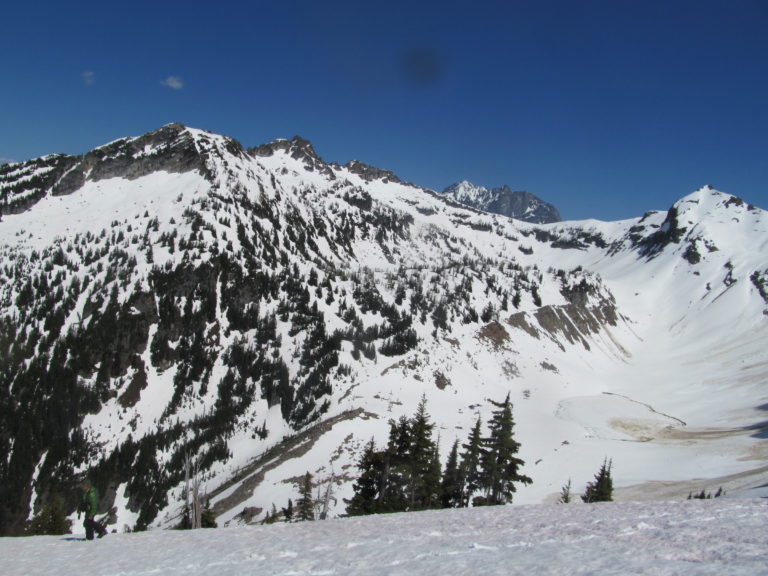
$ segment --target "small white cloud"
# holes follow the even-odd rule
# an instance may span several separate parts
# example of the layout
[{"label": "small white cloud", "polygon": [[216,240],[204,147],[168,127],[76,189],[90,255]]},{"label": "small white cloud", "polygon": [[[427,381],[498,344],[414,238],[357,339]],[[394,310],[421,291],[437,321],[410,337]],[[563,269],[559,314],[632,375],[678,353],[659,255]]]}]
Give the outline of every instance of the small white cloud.
[{"label": "small white cloud", "polygon": [[161,84],[167,87],[171,88],[175,90],[180,90],[184,88],[184,82],[180,77],[176,76],[170,76],[161,82]]},{"label": "small white cloud", "polygon": [[86,85],[93,85],[95,81],[95,73],[91,71],[85,71],[80,74],[82,75],[81,76],[83,81]]}]

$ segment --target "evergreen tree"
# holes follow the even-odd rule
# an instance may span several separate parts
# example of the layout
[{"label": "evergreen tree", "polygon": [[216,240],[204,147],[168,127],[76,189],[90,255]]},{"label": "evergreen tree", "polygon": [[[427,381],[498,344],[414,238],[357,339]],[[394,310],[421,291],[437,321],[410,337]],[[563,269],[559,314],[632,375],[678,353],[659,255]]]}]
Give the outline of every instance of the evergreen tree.
[{"label": "evergreen tree", "polygon": [[439,453],[438,443],[435,442],[424,482],[426,499],[424,509],[438,509],[442,507],[442,474]]},{"label": "evergreen tree", "polygon": [[216,516],[214,511],[210,505],[210,500],[208,500],[205,506],[202,511],[201,516],[201,528],[217,528]]},{"label": "evergreen tree", "polygon": [[312,495],[312,476],[307,470],[302,483],[301,492],[301,496],[297,503],[297,521],[311,521],[315,519],[314,514],[314,501]]},{"label": "evergreen tree", "polygon": [[448,319],[448,315],[446,307],[444,303],[440,302],[433,311],[432,315],[432,319],[435,329],[447,329],[448,325],[447,321]]},{"label": "evergreen tree", "polygon": [[403,463],[407,461],[409,457],[411,445],[411,421],[403,415],[396,421],[390,419],[390,429],[387,448],[387,452],[396,464]]},{"label": "evergreen tree", "polygon": [[31,535],[57,535],[68,534],[71,530],[71,522],[66,517],[62,498],[57,494],[52,497],[32,519],[27,528],[27,533]]},{"label": "evergreen tree", "polygon": [[347,506],[346,513],[351,516],[371,514],[378,512],[380,508],[381,483],[383,478],[384,464],[383,453],[375,450],[374,440],[372,438],[365,449],[358,465],[361,472],[353,485],[354,496],[350,499],[345,499]]},{"label": "evergreen tree", "polygon": [[583,502],[587,503],[612,501],[612,497],[613,485],[611,473],[612,461],[606,458],[601,466],[600,470],[595,476],[594,481],[588,483],[584,493],[581,497]]},{"label": "evergreen tree", "polygon": [[274,503],[272,504],[271,512],[267,512],[266,516],[262,522],[262,524],[270,524],[275,523],[278,519],[278,513],[276,507]]},{"label": "evergreen tree", "polygon": [[561,490],[560,496],[558,499],[557,503],[562,504],[566,504],[570,503],[572,499],[571,492],[571,479],[569,478],[567,483],[563,487]]},{"label": "evergreen tree", "polygon": [[458,462],[458,440],[456,440],[448,457],[442,479],[442,496],[441,500],[443,508],[454,508],[462,506],[463,500],[464,481],[462,472]]},{"label": "evergreen tree", "polygon": [[488,303],[481,313],[481,320],[486,323],[491,321],[493,319],[495,311],[492,303],[488,301]]},{"label": "evergreen tree", "polygon": [[359,464],[361,473],[353,486],[354,496],[346,501],[348,514],[353,515],[439,508],[441,504],[441,468],[437,445],[432,439],[433,425],[426,411],[426,398],[422,399],[412,420],[405,417],[390,421],[389,441],[385,450],[377,452],[373,439],[367,446]]},{"label": "evergreen tree", "polygon": [[525,462],[515,456],[519,450],[520,444],[514,440],[513,435],[514,422],[512,414],[512,407],[508,393],[503,403],[492,402],[498,409],[493,412],[489,425],[490,435],[485,441],[485,450],[481,456],[482,471],[481,475],[483,487],[485,491],[485,503],[489,505],[505,504],[511,502],[513,494],[516,490],[515,483],[531,484],[532,480],[528,477],[519,473],[518,470]]},{"label": "evergreen tree", "polygon": [[396,423],[394,420],[390,421],[390,429],[389,440],[386,451],[382,455],[381,477],[378,512],[390,512],[405,511],[408,506],[407,490],[410,476],[410,465],[411,423],[404,415]]},{"label": "evergreen tree", "polygon": [[713,496],[711,492],[707,493],[705,489],[703,489],[697,494],[689,493],[687,500],[696,499],[701,499],[701,500],[714,498],[718,498],[725,495],[725,491],[721,486]]},{"label": "evergreen tree", "polygon": [[462,445],[463,450],[461,458],[461,472],[464,479],[464,492],[462,506],[467,507],[472,500],[473,496],[481,487],[481,473],[480,462],[483,452],[481,430],[481,421],[479,415],[476,423],[470,433],[466,444]]},{"label": "evergreen tree", "polygon": [[[406,467],[408,506],[409,510],[419,510],[439,506],[440,478],[439,460],[436,455],[436,445],[432,438],[434,424],[430,422],[426,409],[426,397],[423,396],[418,406],[410,425],[411,437],[406,462]],[[437,473],[435,478],[435,462],[437,462]]]},{"label": "evergreen tree", "polygon": [[286,522],[291,522],[293,518],[294,511],[293,502],[289,498],[287,507],[282,509],[283,516]]}]

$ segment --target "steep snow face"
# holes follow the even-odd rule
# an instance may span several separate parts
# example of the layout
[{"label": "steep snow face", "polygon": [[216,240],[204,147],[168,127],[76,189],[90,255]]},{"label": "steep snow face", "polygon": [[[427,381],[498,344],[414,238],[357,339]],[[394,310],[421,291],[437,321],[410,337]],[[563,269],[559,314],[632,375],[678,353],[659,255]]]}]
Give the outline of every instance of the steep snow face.
[{"label": "steep snow face", "polygon": [[[766,396],[763,344],[768,336],[766,317],[765,273],[768,263],[764,257],[768,226],[764,211],[747,205],[736,197],[706,187],[675,202],[669,212],[648,215],[630,228],[628,236],[636,239],[622,244],[623,248],[593,267],[611,288],[623,313],[633,319],[633,328],[641,340],[633,348],[628,369],[612,373],[622,381],[614,390],[649,404],[686,422],[686,435],[701,440],[704,433],[738,436],[739,432],[764,422],[758,414]],[[765,436],[757,430],[752,430],[757,439]],[[702,434],[691,434],[698,428]]]},{"label": "steep snow face", "polygon": [[0,570],[5,574],[96,576],[130,576],[151,573],[195,575],[289,574],[332,574],[358,576],[389,574],[470,576],[477,574],[608,575],[619,574],[755,576],[766,573],[765,554],[768,539],[765,528],[766,502],[758,500],[730,500],[722,498],[711,501],[600,504],[586,505],[495,507],[384,515],[295,524],[279,524],[211,530],[175,531],[112,535],[91,544],[54,536],[0,539]]},{"label": "steep snow face", "polygon": [[116,228],[120,225],[129,225],[133,228],[143,228],[150,218],[157,218],[164,228],[171,226],[170,220],[178,215],[186,191],[188,200],[207,195],[210,185],[196,172],[173,174],[165,172],[155,172],[133,180],[117,177],[103,180],[86,182],[77,192],[69,196],[47,196],[38,202],[34,209],[4,219],[1,230],[4,245],[27,250],[41,250],[60,243],[64,243],[78,235]]},{"label": "steep snow face", "polygon": [[765,262],[759,257],[766,252],[765,238],[760,237],[766,230],[765,212],[736,197],[722,193],[708,186],[683,198],[673,206],[673,215],[668,216],[666,224],[672,226],[672,217],[677,221],[673,225],[686,243],[685,248],[689,255],[688,259],[694,264],[700,259],[706,259],[707,255],[719,251],[729,254],[736,252],[745,247],[749,248],[743,256],[739,255],[737,264],[741,264],[758,265]]},{"label": "steep snow face", "polygon": [[[412,415],[422,395],[440,434],[443,459],[456,438],[462,443],[478,416],[486,422],[494,400],[512,399],[524,470],[535,481],[515,494],[515,503],[551,502],[570,476],[577,491],[590,479],[606,456],[613,458],[618,498],[685,497],[691,490],[747,487],[766,482],[764,428],[768,264],[764,258],[768,229],[763,211],[708,188],[687,196],[669,210],[622,222],[564,222],[536,225],[461,207],[434,193],[400,182],[393,174],[356,163],[341,166],[324,163],[308,142],[295,138],[248,150],[229,138],[171,124],[145,136],[117,141],[75,160],[69,176],[39,183],[35,205],[0,220],[0,358],[4,358],[1,408],[20,400],[63,416],[54,422],[39,413],[20,423],[17,410],[1,412],[10,429],[38,431],[18,442],[0,436],[8,462],[26,469],[3,484],[20,503],[15,516],[28,517],[28,478],[35,474],[35,503],[54,491],[72,491],[75,478],[90,467],[104,476],[105,508],[114,506],[116,528],[177,525],[183,505],[183,459],[187,453],[203,462],[204,488],[221,525],[259,521],[270,508],[296,499],[299,479],[310,470],[318,490],[333,486],[332,514],[343,514],[362,449],[371,438],[386,442],[389,420]],[[0,184],[10,190],[26,176],[12,167]]]}]

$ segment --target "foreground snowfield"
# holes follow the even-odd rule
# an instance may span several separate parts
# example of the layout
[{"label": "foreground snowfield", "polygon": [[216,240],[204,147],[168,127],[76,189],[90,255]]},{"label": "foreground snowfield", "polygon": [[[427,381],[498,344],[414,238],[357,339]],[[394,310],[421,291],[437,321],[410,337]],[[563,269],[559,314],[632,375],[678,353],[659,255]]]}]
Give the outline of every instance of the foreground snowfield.
[{"label": "foreground snowfield", "polygon": [[396,575],[432,575],[551,574],[755,575],[768,574],[768,501],[722,498],[706,501],[510,506],[363,517],[296,524],[281,524],[192,531],[156,531],[132,534],[115,534],[94,542],[72,541],[64,537],[0,538],[0,574],[7,576],[35,575],[122,576],[155,574],[172,575]]}]

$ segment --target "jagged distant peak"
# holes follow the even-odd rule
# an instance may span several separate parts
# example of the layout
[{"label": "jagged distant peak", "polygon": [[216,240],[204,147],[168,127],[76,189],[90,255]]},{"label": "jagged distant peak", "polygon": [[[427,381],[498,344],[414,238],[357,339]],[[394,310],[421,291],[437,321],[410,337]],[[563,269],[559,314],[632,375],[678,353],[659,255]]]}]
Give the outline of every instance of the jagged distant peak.
[{"label": "jagged distant peak", "polygon": [[308,159],[314,162],[322,162],[322,160],[315,150],[311,142],[298,135],[290,139],[286,139],[280,138],[268,143],[253,147],[248,150],[251,155],[265,157],[271,156],[280,151],[285,152],[295,159]]},{"label": "jagged distant peak", "polygon": [[446,188],[442,193],[456,201],[474,208],[511,217],[533,223],[541,224],[562,221],[558,210],[551,204],[526,191],[513,191],[507,184],[494,188],[488,188],[463,180]]},{"label": "jagged distant peak", "polygon": [[[170,141],[177,138],[183,133],[188,131],[187,127],[179,123],[174,122],[167,124],[143,134],[136,136],[121,137],[93,148],[89,153],[109,152],[136,146],[141,143],[150,142]],[[188,136],[191,136],[191,131]]]},{"label": "jagged distant peak", "polygon": [[335,176],[330,166],[318,155],[310,141],[297,135],[290,139],[280,139],[248,149],[248,153],[254,157],[271,157],[278,153],[283,153],[298,161],[302,162],[309,171],[323,173],[331,179],[335,179]]},{"label": "jagged distant peak", "polygon": [[458,195],[473,196],[480,193],[486,193],[490,191],[487,187],[477,185],[467,180],[464,180],[450,185],[443,190],[442,194],[450,194],[456,196]]},{"label": "jagged distant peak", "polygon": [[[85,155],[86,160],[95,158],[100,160],[123,157],[139,160],[152,156],[166,158],[184,156],[191,161],[193,156],[198,157],[196,161],[182,167],[180,171],[186,171],[190,169],[200,169],[204,172],[205,156],[211,154],[219,156],[226,153],[236,156],[244,156],[245,149],[240,142],[231,137],[214,133],[207,130],[190,127],[177,122],[172,122],[139,136],[121,138],[95,148]],[[169,171],[179,171],[173,167]]]},{"label": "jagged distant peak", "polygon": [[326,163],[316,151],[310,141],[298,136],[289,139],[280,139],[248,149],[251,155],[257,157],[270,157],[279,152],[284,153],[293,158],[302,161],[310,170],[322,172],[332,179],[336,179],[336,173],[345,170],[360,177],[367,182],[377,180],[405,184],[394,172],[367,164],[355,159],[345,164],[334,162]]},{"label": "jagged distant peak", "polygon": [[385,182],[403,183],[401,179],[393,172],[388,170],[378,168],[364,163],[357,160],[353,160],[340,167],[346,169],[350,172],[359,176],[368,182],[375,180],[382,180]]},{"label": "jagged distant peak", "polygon": [[[238,140],[203,129],[191,127],[178,122],[171,122],[139,136],[126,137],[115,140],[94,148],[89,154],[105,151],[114,151],[122,149],[126,153],[140,151],[145,154],[152,152],[154,148],[161,147],[168,148],[174,146],[195,144],[201,153],[223,148],[236,155],[245,152],[246,150]],[[315,151],[311,142],[297,135],[290,139],[279,139],[247,149],[248,154],[265,157],[274,155],[278,151],[283,151],[297,159],[310,159],[314,161],[323,162]]]}]

